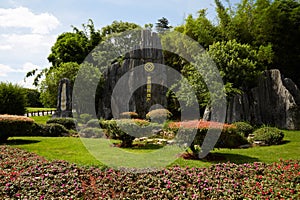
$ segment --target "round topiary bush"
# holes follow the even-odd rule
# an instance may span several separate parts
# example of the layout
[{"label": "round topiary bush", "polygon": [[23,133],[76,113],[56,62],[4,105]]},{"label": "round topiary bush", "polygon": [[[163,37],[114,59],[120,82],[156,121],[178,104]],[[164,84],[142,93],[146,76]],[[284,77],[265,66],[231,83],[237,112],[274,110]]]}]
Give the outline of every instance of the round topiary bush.
[{"label": "round topiary bush", "polygon": [[253,133],[254,135],[253,141],[263,141],[267,144],[269,145],[273,145],[281,143],[284,137],[284,133],[280,130],[278,128],[272,127],[263,127],[258,129]]},{"label": "round topiary bush", "polygon": [[243,136],[247,138],[250,135],[248,134],[252,134],[254,130],[253,125],[252,127],[249,123],[245,122],[236,122],[232,124],[236,127],[236,131]]},{"label": "round topiary bush", "polygon": [[72,130],[76,130],[76,123],[77,123],[76,119],[72,118],[54,118],[47,120],[47,122],[45,123],[50,124],[56,123],[54,124],[59,124],[63,125],[66,129]]},{"label": "round topiary bush", "polygon": [[119,119],[137,119],[139,117],[137,113],[135,112],[124,112],[122,113],[121,113],[119,117],[121,118]]},{"label": "round topiary bush", "polygon": [[170,118],[172,115],[172,114],[169,110],[165,109],[156,109],[151,111],[146,114],[146,119],[147,119],[153,122],[162,123],[166,120]]}]

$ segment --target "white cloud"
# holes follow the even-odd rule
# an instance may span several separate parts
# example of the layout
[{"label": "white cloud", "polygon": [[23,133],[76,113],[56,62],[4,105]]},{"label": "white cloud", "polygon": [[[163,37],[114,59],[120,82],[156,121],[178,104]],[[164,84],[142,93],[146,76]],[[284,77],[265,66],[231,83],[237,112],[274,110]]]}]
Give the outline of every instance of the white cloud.
[{"label": "white cloud", "polygon": [[46,48],[50,50],[50,47],[54,44],[56,37],[56,36],[43,35],[39,34],[3,34],[1,35],[0,36],[0,50],[13,50],[24,49],[28,52],[33,52],[40,51],[41,48]]},{"label": "white cloud", "polygon": [[0,45],[0,51],[3,50],[8,50],[12,49],[12,46],[10,45]]},{"label": "white cloud", "polygon": [[47,34],[52,30],[53,30],[58,27],[60,23],[58,19],[54,16],[48,13],[35,14],[28,9],[28,8],[23,7],[20,7],[16,8],[12,8],[6,9],[0,8],[0,27],[7,28],[30,28],[34,34]]},{"label": "white cloud", "polygon": [[0,77],[3,76],[1,77],[5,77],[9,74],[7,73],[15,72],[15,70],[11,67],[7,65],[0,64]]},{"label": "white cloud", "polygon": [[26,73],[35,69],[40,69],[42,68],[32,63],[28,62],[24,64],[19,68],[17,69],[13,68],[10,66],[2,64],[0,64],[0,76],[8,76],[9,73]]}]

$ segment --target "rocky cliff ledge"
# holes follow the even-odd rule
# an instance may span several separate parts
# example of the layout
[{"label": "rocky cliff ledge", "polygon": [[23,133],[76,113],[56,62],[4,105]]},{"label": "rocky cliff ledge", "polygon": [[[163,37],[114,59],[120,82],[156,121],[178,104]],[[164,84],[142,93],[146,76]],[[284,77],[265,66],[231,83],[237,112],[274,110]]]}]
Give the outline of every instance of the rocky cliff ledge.
[{"label": "rocky cliff ledge", "polygon": [[264,124],[278,127],[284,129],[300,129],[300,92],[296,84],[291,79],[283,78],[279,70],[271,70],[265,71],[258,82],[258,86],[247,92],[245,92],[241,95],[236,95],[229,100],[227,111],[227,122],[230,123],[237,121],[247,121],[253,124],[260,125]]}]

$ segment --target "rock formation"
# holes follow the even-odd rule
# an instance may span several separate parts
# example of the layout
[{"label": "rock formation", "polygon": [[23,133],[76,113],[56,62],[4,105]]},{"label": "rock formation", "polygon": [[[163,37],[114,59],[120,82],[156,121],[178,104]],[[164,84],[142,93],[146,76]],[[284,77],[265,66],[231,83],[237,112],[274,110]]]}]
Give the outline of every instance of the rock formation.
[{"label": "rock formation", "polygon": [[52,117],[54,118],[65,117],[72,117],[72,90],[70,80],[66,78],[63,78],[62,80],[61,78],[58,89],[57,105],[57,109],[55,113],[54,113]]},{"label": "rock formation", "polygon": [[[162,81],[166,81],[166,77],[164,77],[164,71],[157,66],[163,63],[163,53],[162,53],[160,40],[157,34],[144,30],[141,31],[142,39],[140,46],[131,51],[126,53],[122,62],[117,62],[113,63],[104,74],[104,78],[105,82],[103,87],[101,90],[101,94],[102,94],[98,103],[98,112],[97,117],[102,118],[109,119],[113,117],[112,110],[115,108],[119,114],[123,112],[132,111],[137,112],[141,117],[145,117],[146,114],[153,105],[157,104],[165,106],[167,102],[166,97],[167,89],[162,86],[147,83],[148,77],[152,75],[145,70],[143,74],[135,72],[134,68],[138,66],[143,66],[147,63],[153,63],[155,67],[155,76],[160,75]],[[129,73],[127,83],[123,85],[124,91],[120,91],[116,98],[111,99],[113,91],[118,81],[125,73]],[[119,106],[125,103],[123,98],[130,93],[134,93],[132,94],[129,106],[129,110],[121,110],[125,107]],[[137,90],[134,90],[133,85],[138,82],[143,82]],[[146,84],[151,85],[151,90],[148,89]],[[151,98],[146,96],[151,92]],[[112,101],[114,105],[110,105]]]},{"label": "rock formation", "polygon": [[237,121],[247,121],[258,126],[264,124],[278,127],[284,129],[300,129],[300,92],[293,80],[286,78],[284,80],[279,70],[273,69],[275,70],[269,70],[264,72],[263,76],[259,79],[257,87],[254,88],[240,95],[236,95],[229,100],[227,111],[227,122],[230,123]]}]

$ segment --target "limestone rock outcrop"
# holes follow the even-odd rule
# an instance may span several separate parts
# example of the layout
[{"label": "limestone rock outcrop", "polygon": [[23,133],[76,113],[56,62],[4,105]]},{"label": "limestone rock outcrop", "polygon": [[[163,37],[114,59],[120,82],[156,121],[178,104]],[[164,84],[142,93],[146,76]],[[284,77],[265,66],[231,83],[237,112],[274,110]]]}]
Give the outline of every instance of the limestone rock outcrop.
[{"label": "limestone rock outcrop", "polygon": [[[104,74],[105,83],[101,91],[102,96],[100,98],[98,104],[98,117],[101,118],[108,119],[118,116],[113,116],[113,108],[119,114],[123,112],[132,111],[137,112],[141,117],[145,117],[151,106],[158,104],[164,106],[167,104],[166,93],[167,93],[167,89],[160,85],[156,85],[149,83],[148,77],[155,76],[160,76],[161,81],[166,81],[164,69],[160,69],[159,64],[164,64],[163,54],[161,47],[160,39],[157,34],[143,29],[141,32],[141,41],[140,46],[131,51],[126,53],[122,62],[116,62],[112,64]],[[125,77],[127,81],[122,86],[124,90],[120,90],[115,98],[112,97],[113,92],[119,80]],[[153,63],[155,67],[155,73],[153,73],[152,69],[142,71],[135,71],[134,68],[139,66],[143,66],[147,63]],[[129,110],[124,109],[127,103],[125,100],[128,95],[130,95]],[[136,89],[133,86],[138,84],[140,87]],[[151,92],[151,98],[146,96]],[[149,88],[149,84],[151,84],[151,90]]]},{"label": "limestone rock outcrop", "polygon": [[231,123],[237,121],[247,121],[253,124],[260,125],[264,124],[278,127],[284,129],[300,129],[300,92],[296,84],[292,80],[287,78],[283,79],[279,70],[273,69],[275,70],[269,70],[264,72],[263,76],[259,79],[257,87],[254,88],[240,95],[236,95],[229,100],[228,104],[226,122]]}]

